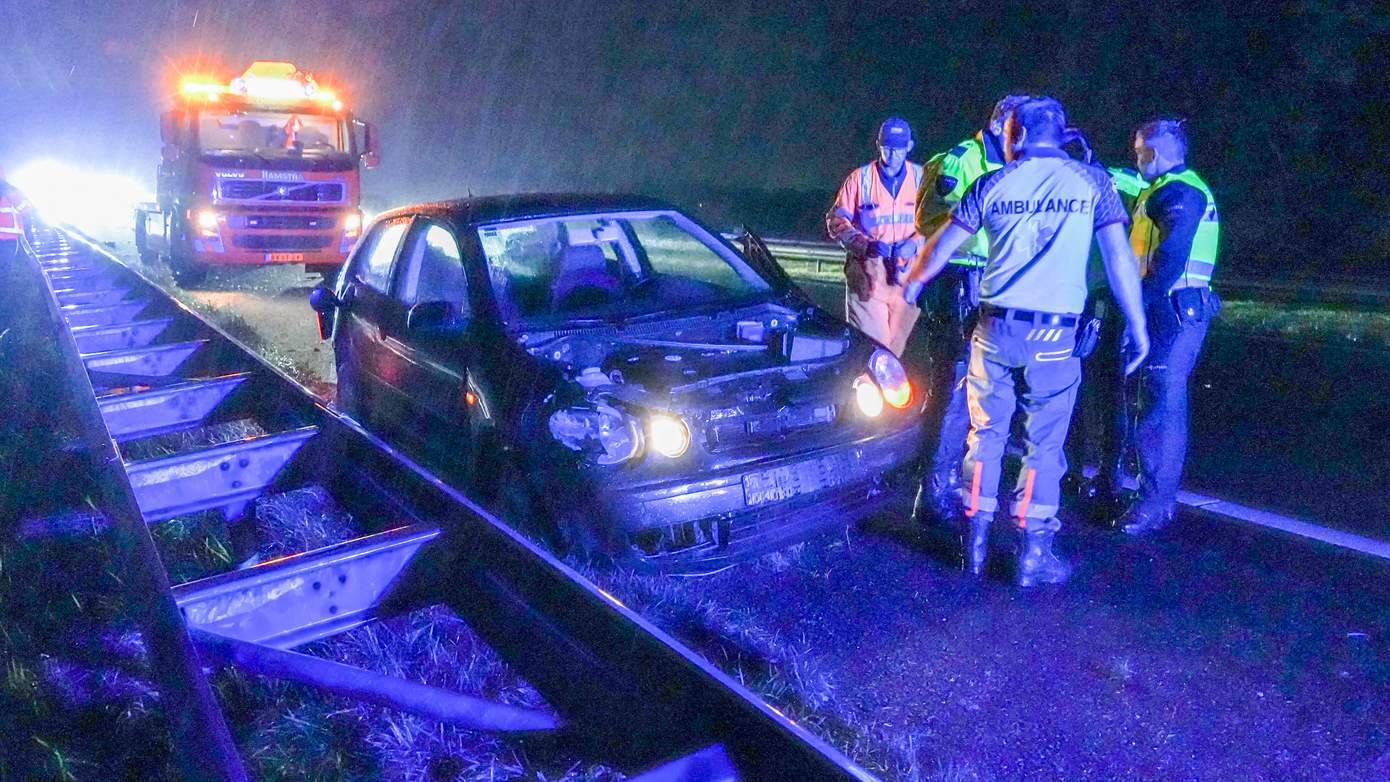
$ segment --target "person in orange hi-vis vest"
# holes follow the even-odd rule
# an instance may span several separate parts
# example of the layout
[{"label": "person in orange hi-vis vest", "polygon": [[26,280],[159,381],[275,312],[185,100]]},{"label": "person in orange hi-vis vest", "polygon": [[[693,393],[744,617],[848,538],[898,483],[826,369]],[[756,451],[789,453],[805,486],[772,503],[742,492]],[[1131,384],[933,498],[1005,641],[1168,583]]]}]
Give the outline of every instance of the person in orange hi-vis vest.
[{"label": "person in orange hi-vis vest", "polygon": [[895,354],[900,356],[921,310],[904,299],[900,277],[920,249],[923,239],[915,227],[915,200],[922,176],[922,166],[906,161],[914,145],[910,126],[902,118],[892,117],[883,122],[877,135],[878,159],[850,171],[839,190],[834,205],[826,215],[827,233],[846,250],[846,318],[849,323],[889,348]]},{"label": "person in orange hi-vis vest", "polygon": [[0,258],[11,258],[23,243],[24,237],[24,212],[27,207],[27,201],[21,192],[6,181],[4,170],[0,168]]}]

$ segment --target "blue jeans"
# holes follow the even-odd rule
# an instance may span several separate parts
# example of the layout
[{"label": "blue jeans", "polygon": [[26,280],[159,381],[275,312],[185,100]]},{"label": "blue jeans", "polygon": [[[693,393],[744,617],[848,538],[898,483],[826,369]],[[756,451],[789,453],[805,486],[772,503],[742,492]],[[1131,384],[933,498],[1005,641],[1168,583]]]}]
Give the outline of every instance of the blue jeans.
[{"label": "blue jeans", "polygon": [[1149,308],[1149,329],[1151,337],[1151,351],[1140,381],[1139,418],[1135,433],[1135,443],[1140,465],[1139,508],[1151,512],[1167,512],[1174,508],[1181,480],[1187,442],[1188,410],[1188,380],[1198,358],[1209,324],[1205,316],[1200,320],[1179,323],[1167,299]]}]

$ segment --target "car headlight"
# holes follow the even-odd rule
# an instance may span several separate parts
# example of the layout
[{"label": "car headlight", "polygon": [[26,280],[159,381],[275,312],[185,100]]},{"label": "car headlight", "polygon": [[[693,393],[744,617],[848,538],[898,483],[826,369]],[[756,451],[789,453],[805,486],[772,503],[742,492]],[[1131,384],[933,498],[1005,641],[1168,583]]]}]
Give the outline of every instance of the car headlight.
[{"label": "car headlight", "polygon": [[355,211],[347,212],[344,219],[344,231],[346,236],[351,237],[356,237],[360,232],[362,227],[363,221],[362,215]]},{"label": "car headlight", "polygon": [[853,387],[856,404],[863,415],[869,418],[875,418],[881,414],[884,408],[884,397],[879,387],[868,374],[862,374],[855,381]]},{"label": "car headlight", "polygon": [[650,416],[648,421],[649,433],[649,442],[651,449],[668,458],[678,458],[688,451],[691,441],[689,428],[682,419],[672,415],[657,413]]},{"label": "car headlight", "polygon": [[598,464],[607,465],[619,464],[636,456],[641,450],[641,432],[638,420],[611,405],[599,404],[594,407],[574,407],[558,410],[550,416],[548,423],[552,437],[564,447],[584,454]]},{"label": "car headlight", "polygon": [[912,387],[900,360],[887,350],[878,349],[870,356],[869,369],[881,391],[883,399],[888,405],[897,409],[904,409],[910,404],[912,396]]}]

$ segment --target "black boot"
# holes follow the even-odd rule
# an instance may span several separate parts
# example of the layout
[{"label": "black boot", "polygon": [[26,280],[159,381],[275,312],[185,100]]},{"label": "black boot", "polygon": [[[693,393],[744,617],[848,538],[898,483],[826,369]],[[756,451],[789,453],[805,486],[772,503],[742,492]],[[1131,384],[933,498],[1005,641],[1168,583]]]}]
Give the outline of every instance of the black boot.
[{"label": "black boot", "polygon": [[1087,521],[1105,527],[1113,527],[1121,505],[1119,485],[1113,475],[1101,473],[1088,480],[1080,496],[1080,514]]},{"label": "black boot", "polygon": [[959,518],[961,511],[959,495],[959,475],[955,469],[933,471],[924,481],[918,493],[914,507],[913,516],[916,523],[923,527],[952,524]]},{"label": "black boot", "polygon": [[1026,528],[1020,532],[1020,544],[1017,575],[1017,584],[1021,587],[1031,587],[1041,583],[1058,584],[1065,582],[1071,575],[1072,567],[1052,551],[1052,545],[1055,534],[1061,527],[1060,521],[1054,517],[1046,520],[1028,519]]},{"label": "black boot", "polygon": [[966,569],[973,575],[979,576],[983,573],[987,558],[990,526],[994,516],[992,513],[978,513],[974,516],[969,518],[963,541],[963,556]]},{"label": "black boot", "polygon": [[1174,511],[1170,508],[1166,510],[1149,507],[1137,502],[1115,521],[1115,525],[1128,535],[1141,536],[1156,532],[1164,528],[1172,521]]}]

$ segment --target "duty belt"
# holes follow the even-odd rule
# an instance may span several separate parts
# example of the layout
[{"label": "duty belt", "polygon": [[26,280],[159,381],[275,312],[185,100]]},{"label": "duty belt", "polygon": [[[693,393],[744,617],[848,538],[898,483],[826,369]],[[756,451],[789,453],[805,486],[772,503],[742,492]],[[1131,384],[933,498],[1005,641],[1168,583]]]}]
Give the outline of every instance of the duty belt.
[{"label": "duty belt", "polygon": [[1002,308],[984,302],[981,307],[982,315],[1008,320],[1017,320],[1029,322],[1039,326],[1056,326],[1066,328],[1071,328],[1076,326],[1079,320],[1078,315],[1041,312],[1015,308]]}]

